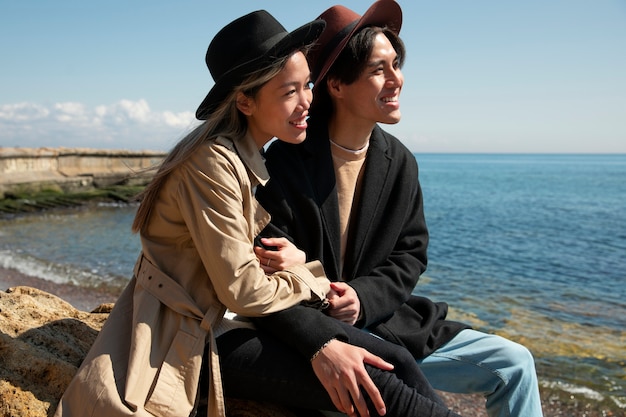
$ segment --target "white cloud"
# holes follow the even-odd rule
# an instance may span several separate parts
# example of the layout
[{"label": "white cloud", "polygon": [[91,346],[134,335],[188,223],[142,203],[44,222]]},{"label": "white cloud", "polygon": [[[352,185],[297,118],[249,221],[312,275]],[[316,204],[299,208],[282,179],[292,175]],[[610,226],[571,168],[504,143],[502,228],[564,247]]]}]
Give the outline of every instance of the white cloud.
[{"label": "white cloud", "polygon": [[80,147],[116,149],[145,149],[166,150],[170,148],[189,130],[197,123],[193,111],[175,113],[171,111],[153,112],[146,100],[141,99],[137,101],[124,99],[109,105],[101,105],[91,108],[82,103],[67,102],[44,105],[37,103],[20,103],[0,105],[0,147]]},{"label": "white cloud", "polygon": [[85,107],[80,103],[68,102],[66,103],[57,103],[53,106],[54,110],[54,114],[57,121],[64,123],[74,123],[79,120],[84,123],[87,119],[89,117],[86,113]]},{"label": "white cloud", "polygon": [[0,106],[0,121],[9,120],[16,122],[22,122],[46,118],[51,113],[48,109],[41,105],[29,103],[19,103],[17,104]]}]

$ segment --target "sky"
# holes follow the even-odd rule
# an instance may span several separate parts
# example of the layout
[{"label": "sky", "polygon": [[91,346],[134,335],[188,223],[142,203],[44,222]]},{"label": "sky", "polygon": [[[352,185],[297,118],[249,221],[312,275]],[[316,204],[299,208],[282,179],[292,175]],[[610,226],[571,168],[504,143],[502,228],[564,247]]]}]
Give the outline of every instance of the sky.
[{"label": "sky", "polygon": [[[626,153],[626,0],[399,0],[403,13],[402,37],[407,47],[407,59],[403,68],[405,80],[401,96],[402,119],[398,124],[382,126],[416,153]],[[257,9],[266,9],[290,31],[315,18],[338,0],[316,0],[311,2],[234,0],[221,1],[197,0],[0,0],[0,147],[79,147],[105,149],[168,150],[196,124],[195,111],[213,84],[204,61],[207,46],[218,30],[234,19]],[[361,14],[372,4],[372,0],[339,0],[345,6]]]}]

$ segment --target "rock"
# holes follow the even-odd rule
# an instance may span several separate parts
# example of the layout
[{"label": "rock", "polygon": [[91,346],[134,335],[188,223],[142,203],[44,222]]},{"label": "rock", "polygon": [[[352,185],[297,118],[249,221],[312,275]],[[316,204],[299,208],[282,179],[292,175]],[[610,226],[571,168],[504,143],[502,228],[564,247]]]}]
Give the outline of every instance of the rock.
[{"label": "rock", "polygon": [[80,312],[68,303],[53,295],[30,287],[15,287],[0,293],[0,416],[42,417],[48,416],[50,410],[54,410],[65,388],[69,383],[105,321],[110,310],[104,309],[97,313]]},{"label": "rock", "polygon": [[[0,293],[0,417],[47,417],[52,416],[60,398],[95,339],[114,304],[104,304],[89,312],[80,311],[60,298],[44,291],[29,287],[19,286]],[[231,399],[227,399],[228,417],[296,417],[292,412],[276,405]]]}]

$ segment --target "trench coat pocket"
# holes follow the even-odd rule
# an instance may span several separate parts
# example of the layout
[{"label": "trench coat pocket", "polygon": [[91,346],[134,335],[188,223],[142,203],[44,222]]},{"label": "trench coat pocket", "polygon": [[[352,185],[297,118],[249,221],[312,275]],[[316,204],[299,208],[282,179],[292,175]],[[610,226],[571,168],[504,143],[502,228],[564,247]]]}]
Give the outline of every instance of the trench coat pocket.
[{"label": "trench coat pocket", "polygon": [[[146,410],[156,415],[165,415],[175,417],[187,417],[189,414],[188,410],[194,406],[199,381],[199,377],[204,346],[204,337],[198,337],[180,329],[173,339],[155,382],[154,388],[145,405]],[[183,401],[187,402],[184,407],[180,407]]]}]

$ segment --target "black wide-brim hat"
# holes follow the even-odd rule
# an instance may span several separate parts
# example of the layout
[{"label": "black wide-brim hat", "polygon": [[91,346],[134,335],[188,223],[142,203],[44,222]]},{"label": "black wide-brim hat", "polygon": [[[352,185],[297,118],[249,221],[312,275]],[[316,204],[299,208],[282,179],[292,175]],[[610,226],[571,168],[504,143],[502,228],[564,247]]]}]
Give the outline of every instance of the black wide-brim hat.
[{"label": "black wide-brim hat", "polygon": [[278,21],[265,10],[259,10],[238,18],[220,30],[211,41],[206,54],[206,64],[215,83],[197,110],[196,118],[205,121],[218,104],[226,98],[228,94],[248,76],[255,71],[270,65],[275,60],[284,57],[301,48],[312,43],[319,37],[325,26],[325,21],[317,20],[308,23],[291,32],[287,31]]},{"label": "black wide-brim hat", "polygon": [[389,27],[394,33],[399,34],[402,24],[402,11],[398,3],[394,0],[376,0],[362,16],[342,5],[331,6],[317,18],[326,21],[326,28],[309,54],[308,59],[311,66],[312,78],[317,87],[352,37],[363,27],[370,26]]}]

